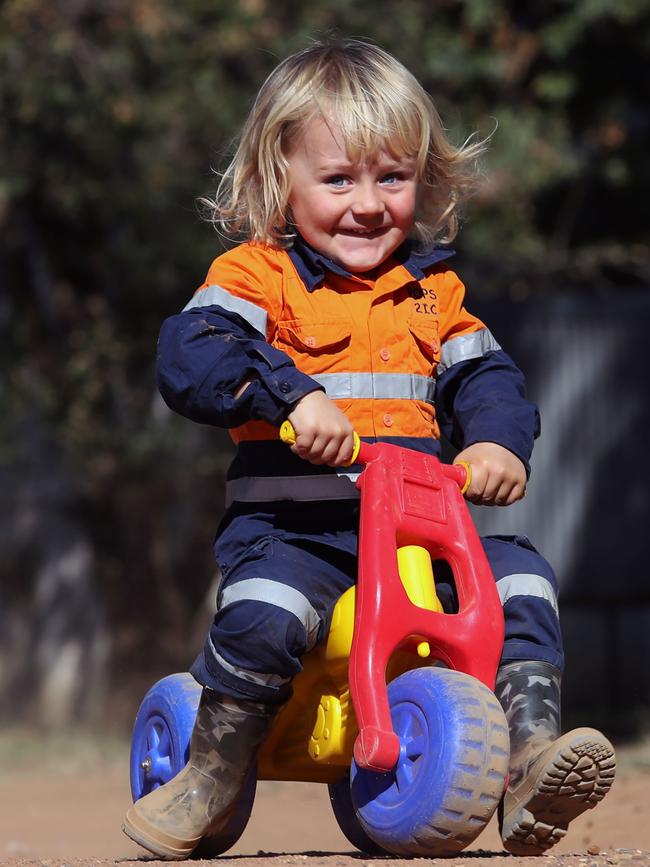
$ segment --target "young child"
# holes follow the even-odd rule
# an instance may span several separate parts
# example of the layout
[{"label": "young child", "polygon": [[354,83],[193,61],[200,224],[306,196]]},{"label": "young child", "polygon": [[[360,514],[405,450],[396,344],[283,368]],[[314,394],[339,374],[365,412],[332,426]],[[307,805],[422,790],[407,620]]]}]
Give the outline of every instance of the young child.
[{"label": "young child", "polygon": [[[227,511],[217,533],[216,556],[222,575],[216,617],[191,673],[204,686],[186,768],[176,778],[132,805],[125,818],[124,832],[158,856],[181,859],[224,824],[278,710],[288,698],[303,655],[325,637],[334,601],[355,581],[358,521],[354,468],[344,467],[352,452],[354,429],[365,439],[387,441],[437,455],[441,430],[473,470],[468,497],[474,503],[508,505],[524,496],[533,441],[539,430],[537,408],[525,399],[523,376],[483,323],[464,309],[464,287],[450,267],[448,243],[458,230],[457,207],[472,187],[481,143],[452,146],[429,97],[403,65],[376,46],[360,41],[339,40],[310,46],[282,62],[263,85],[244,127],[239,147],[212,204],[214,221],[226,232],[249,240],[215,259],[204,282],[182,313],[165,321],[159,340],[159,386],[168,406],[195,421],[229,428],[238,449],[227,480]],[[614,748],[600,732],[582,728],[560,737],[560,681],[563,659],[554,572],[525,537],[496,537],[483,540],[505,610],[505,640],[496,689],[512,733],[510,778],[500,814],[504,846],[515,854],[541,854],[563,836],[569,822],[604,797],[614,779]],[[278,426],[288,417],[298,436],[291,450],[278,440]]]}]

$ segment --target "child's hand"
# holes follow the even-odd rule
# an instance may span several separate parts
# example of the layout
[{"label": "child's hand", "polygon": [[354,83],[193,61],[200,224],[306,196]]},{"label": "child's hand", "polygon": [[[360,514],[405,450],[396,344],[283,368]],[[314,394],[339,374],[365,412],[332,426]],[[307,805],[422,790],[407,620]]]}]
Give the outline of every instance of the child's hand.
[{"label": "child's hand", "polygon": [[296,442],[290,449],[302,458],[318,465],[339,466],[344,464],[351,458],[354,444],[353,439],[353,427],[348,419],[322,391],[314,391],[304,396],[296,405],[288,417],[295,430]]},{"label": "child's hand", "polygon": [[492,442],[480,442],[470,446],[458,454],[454,462],[465,461],[471,466],[471,483],[465,495],[466,499],[474,504],[508,506],[524,497],[526,484],[526,471],[523,463],[516,455],[504,447]]}]

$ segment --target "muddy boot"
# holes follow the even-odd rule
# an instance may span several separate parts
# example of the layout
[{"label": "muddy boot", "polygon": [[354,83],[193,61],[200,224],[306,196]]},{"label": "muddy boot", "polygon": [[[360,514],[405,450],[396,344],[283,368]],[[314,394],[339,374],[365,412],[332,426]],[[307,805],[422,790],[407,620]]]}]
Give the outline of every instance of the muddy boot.
[{"label": "muddy boot", "polygon": [[601,801],[611,787],[615,772],[615,755],[613,745],[598,731],[591,728],[577,728],[560,737],[560,671],[552,665],[537,661],[523,661],[504,664],[499,670],[495,692],[504,710],[509,725],[511,748],[509,785],[499,808],[499,824],[504,847],[512,854],[521,856],[542,854],[562,838],[572,820]]},{"label": "muddy boot", "polygon": [[160,858],[167,860],[180,860],[188,857],[203,838],[218,829],[225,821],[241,791],[261,745],[279,708],[231,698],[204,688],[191,738],[189,760],[185,768],[170,781],[134,803],[125,816],[122,829],[131,839]]}]

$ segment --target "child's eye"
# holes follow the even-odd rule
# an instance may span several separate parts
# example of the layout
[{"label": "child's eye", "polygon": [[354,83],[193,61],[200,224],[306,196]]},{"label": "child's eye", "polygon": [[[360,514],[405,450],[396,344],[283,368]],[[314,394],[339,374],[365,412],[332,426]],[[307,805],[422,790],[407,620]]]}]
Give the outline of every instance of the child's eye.
[{"label": "child's eye", "polygon": [[343,187],[348,184],[348,180],[345,176],[341,175],[334,175],[327,178],[326,181],[327,184],[334,187]]},{"label": "child's eye", "polygon": [[395,183],[401,180],[401,176],[397,173],[394,172],[384,175],[381,180],[381,183],[390,185]]}]

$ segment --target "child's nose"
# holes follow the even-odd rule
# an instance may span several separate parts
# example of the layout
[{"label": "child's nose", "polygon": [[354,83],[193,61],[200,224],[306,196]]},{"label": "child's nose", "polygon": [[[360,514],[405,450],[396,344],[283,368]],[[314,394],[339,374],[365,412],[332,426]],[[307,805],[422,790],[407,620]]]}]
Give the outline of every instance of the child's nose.
[{"label": "child's nose", "polygon": [[382,214],[385,208],[380,192],[373,183],[357,184],[356,193],[352,205],[352,211],[355,215],[364,216],[372,216]]}]

